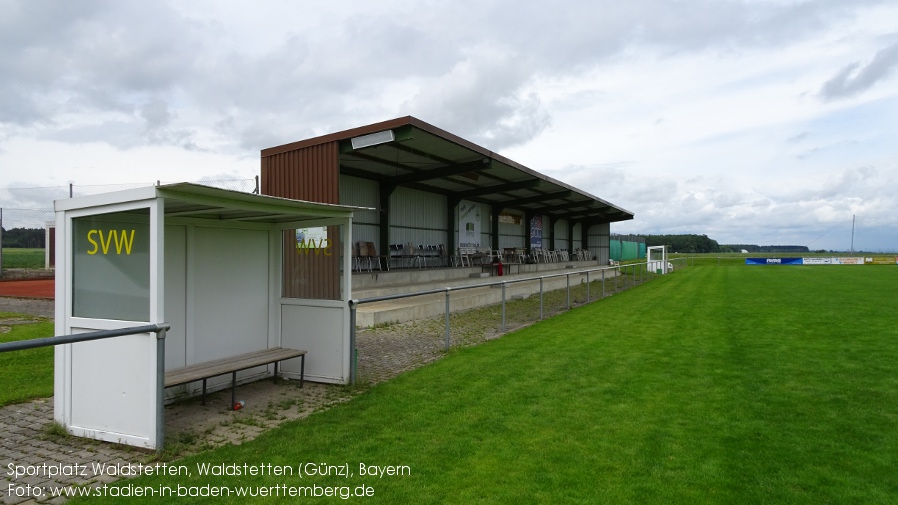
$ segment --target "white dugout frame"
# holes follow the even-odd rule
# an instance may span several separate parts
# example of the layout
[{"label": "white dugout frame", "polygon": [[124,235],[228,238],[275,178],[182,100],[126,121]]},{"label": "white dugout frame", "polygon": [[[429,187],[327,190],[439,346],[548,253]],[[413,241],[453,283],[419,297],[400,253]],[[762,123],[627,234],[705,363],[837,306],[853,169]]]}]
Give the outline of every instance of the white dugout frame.
[{"label": "white dugout frame", "polygon": [[[56,335],[65,335],[167,322],[173,325],[166,339],[165,368],[169,369],[266,348],[281,346],[307,350],[306,379],[341,384],[349,383],[351,359],[348,301],[351,297],[351,231],[353,208],[249,194],[186,183],[137,189],[56,201]],[[156,440],[156,335],[142,334],[56,346],[54,361],[54,418],[75,435],[153,449],[163,441]],[[331,300],[283,298],[281,285],[285,229],[339,226],[341,299]],[[148,261],[148,277],[145,293],[141,273],[130,272],[112,258],[117,243],[93,229],[91,237],[75,237],[78,218],[102,220],[144,219],[148,215],[147,235],[136,239],[133,226],[126,249],[131,265]],[[120,299],[137,300],[139,317],[117,315]],[[251,380],[272,374],[271,365],[239,373],[238,379]],[[166,390],[170,397],[194,393],[199,386],[194,384]],[[279,368],[285,376],[298,378],[299,365],[286,362]],[[209,381],[211,389],[226,387],[227,377]],[[85,272],[94,272],[93,262],[97,262],[95,279],[85,280]],[[94,300],[92,311],[83,309],[85,299]],[[85,257],[83,249],[86,239],[92,248]],[[104,259],[96,242],[111,256]]]}]

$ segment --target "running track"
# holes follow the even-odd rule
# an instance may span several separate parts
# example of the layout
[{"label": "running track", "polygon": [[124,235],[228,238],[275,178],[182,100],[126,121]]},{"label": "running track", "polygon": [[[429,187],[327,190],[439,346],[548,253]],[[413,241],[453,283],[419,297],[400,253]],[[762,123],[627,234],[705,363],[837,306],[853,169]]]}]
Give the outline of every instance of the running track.
[{"label": "running track", "polygon": [[55,283],[54,279],[35,279],[31,280],[14,280],[0,281],[0,297],[10,297],[33,298],[53,299],[55,294]]}]

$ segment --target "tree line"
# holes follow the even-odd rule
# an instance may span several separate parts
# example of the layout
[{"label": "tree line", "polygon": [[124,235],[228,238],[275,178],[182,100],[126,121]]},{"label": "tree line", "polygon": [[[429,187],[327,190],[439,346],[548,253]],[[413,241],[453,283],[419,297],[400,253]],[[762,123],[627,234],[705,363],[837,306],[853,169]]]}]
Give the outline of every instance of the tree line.
[{"label": "tree line", "polygon": [[667,245],[670,252],[683,253],[710,253],[721,252],[719,243],[706,235],[688,234],[681,234],[679,235],[645,235],[646,247]]},{"label": "tree line", "polygon": [[45,248],[45,229],[36,228],[13,228],[6,231],[5,227],[2,231],[2,248]]},{"label": "tree line", "polygon": [[804,253],[809,251],[808,246],[788,245],[772,245],[740,244],[720,244],[706,235],[690,234],[676,234],[672,235],[645,235],[646,247],[667,245],[670,252],[683,253],[726,253],[730,252],[739,253],[744,250],[750,253]]},{"label": "tree line", "polygon": [[751,244],[733,244],[720,247],[724,248],[725,247],[729,249],[728,251],[721,250],[721,252],[740,252],[744,250],[750,253],[801,253],[810,252],[808,246],[788,245],[770,245],[762,246]]}]

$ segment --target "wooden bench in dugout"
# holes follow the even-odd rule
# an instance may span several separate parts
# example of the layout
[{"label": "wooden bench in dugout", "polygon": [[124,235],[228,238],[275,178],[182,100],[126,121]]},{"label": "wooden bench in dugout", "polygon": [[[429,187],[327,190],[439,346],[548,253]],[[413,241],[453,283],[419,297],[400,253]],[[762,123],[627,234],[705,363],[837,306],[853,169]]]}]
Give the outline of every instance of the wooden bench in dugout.
[{"label": "wooden bench in dugout", "polygon": [[301,357],[300,387],[303,387],[304,379],[304,362],[307,351],[277,347],[196,364],[171,370],[166,372],[164,384],[166,388],[202,380],[203,386],[202,403],[205,404],[207,379],[230,373],[232,374],[231,397],[231,409],[236,404],[236,372],[263,365],[274,364],[274,381],[276,382],[279,362],[297,357]]}]

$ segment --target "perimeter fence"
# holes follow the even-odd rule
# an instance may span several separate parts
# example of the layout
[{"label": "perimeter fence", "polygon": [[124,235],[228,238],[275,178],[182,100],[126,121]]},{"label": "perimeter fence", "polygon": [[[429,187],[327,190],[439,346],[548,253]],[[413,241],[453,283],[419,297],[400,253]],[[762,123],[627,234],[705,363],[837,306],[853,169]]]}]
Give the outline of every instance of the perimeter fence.
[{"label": "perimeter fence", "polygon": [[[451,349],[474,345],[500,337],[506,333],[535,323],[541,320],[634,288],[659,277],[655,263],[636,262],[614,266],[599,267],[514,278],[454,287],[350,300],[350,346],[356,353],[351,365],[350,375],[352,384],[359,380],[366,384],[374,384],[385,380],[399,372],[410,370],[438,358]],[[395,300],[431,297],[443,294],[445,307],[442,317],[418,318],[410,321],[363,327],[356,326],[358,306]],[[500,302],[483,305],[478,308],[459,311],[453,309],[453,295],[462,297],[465,292],[481,289],[501,290]],[[515,285],[532,284],[532,293],[525,296],[506,295]],[[687,257],[668,261],[668,272],[672,273],[688,265]]]}]

